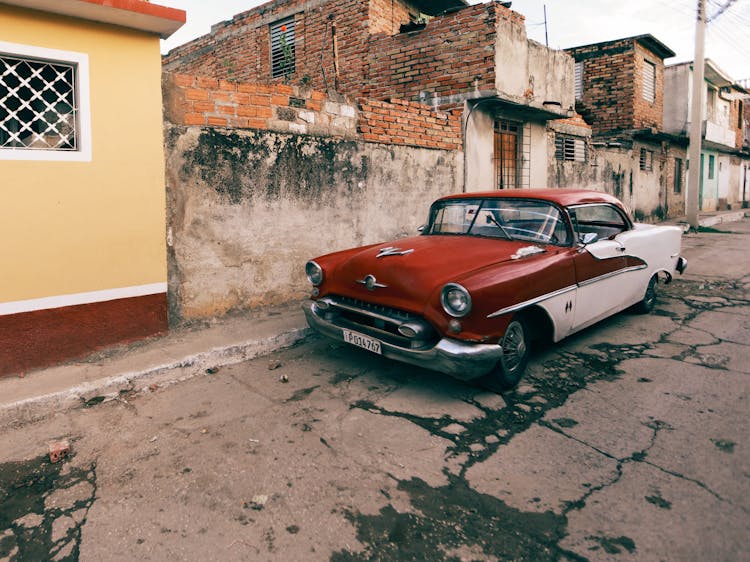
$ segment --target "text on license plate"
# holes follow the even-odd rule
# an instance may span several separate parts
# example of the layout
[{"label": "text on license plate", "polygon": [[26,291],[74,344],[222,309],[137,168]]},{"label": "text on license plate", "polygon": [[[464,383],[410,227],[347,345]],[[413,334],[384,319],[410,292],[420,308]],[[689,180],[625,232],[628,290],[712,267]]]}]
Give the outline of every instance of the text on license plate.
[{"label": "text on license plate", "polygon": [[344,341],[353,345],[360,347],[377,354],[382,354],[381,347],[381,342],[358,333],[347,330],[343,330],[343,335]]}]

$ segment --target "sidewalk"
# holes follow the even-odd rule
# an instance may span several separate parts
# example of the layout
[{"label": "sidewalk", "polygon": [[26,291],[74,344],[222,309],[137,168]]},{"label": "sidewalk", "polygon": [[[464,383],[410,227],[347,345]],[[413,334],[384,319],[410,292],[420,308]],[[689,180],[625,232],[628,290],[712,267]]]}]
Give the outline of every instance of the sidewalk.
[{"label": "sidewalk", "polygon": [[289,305],[228,317],[196,327],[175,330],[162,337],[153,338],[128,345],[117,346],[77,361],[28,373],[25,377],[11,376],[0,378],[0,429],[33,421],[63,411],[117,398],[121,393],[147,391],[155,385],[162,387],[203,374],[208,370],[254,358],[291,345],[305,337],[309,332],[299,303]]},{"label": "sidewalk", "polygon": [[[11,376],[0,378],[0,429],[37,420],[54,413],[117,398],[121,393],[147,391],[155,385],[161,387],[204,374],[207,370],[241,362],[289,346],[302,339],[309,333],[302,310],[297,302],[289,305],[223,318],[200,326],[175,330],[165,336],[109,349],[76,362],[32,372],[23,378]],[[708,227],[743,219],[747,209],[712,213],[700,213],[700,226]],[[671,224],[684,224],[684,219],[666,221]]]}]

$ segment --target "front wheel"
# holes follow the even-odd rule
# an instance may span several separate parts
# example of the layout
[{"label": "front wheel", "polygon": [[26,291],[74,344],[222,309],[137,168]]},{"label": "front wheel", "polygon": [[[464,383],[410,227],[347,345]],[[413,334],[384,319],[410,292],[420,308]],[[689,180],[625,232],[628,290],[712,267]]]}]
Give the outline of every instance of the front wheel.
[{"label": "front wheel", "polygon": [[658,279],[656,274],[650,279],[643,297],[642,300],[637,303],[634,308],[636,312],[644,314],[651,312],[655,306],[657,298],[657,289]]},{"label": "front wheel", "polygon": [[518,384],[524,373],[528,363],[530,350],[529,345],[529,333],[526,325],[521,318],[514,318],[509,324],[503,337],[499,343],[502,353],[500,359],[492,371],[483,378],[482,383],[487,387],[495,391],[509,390]]}]

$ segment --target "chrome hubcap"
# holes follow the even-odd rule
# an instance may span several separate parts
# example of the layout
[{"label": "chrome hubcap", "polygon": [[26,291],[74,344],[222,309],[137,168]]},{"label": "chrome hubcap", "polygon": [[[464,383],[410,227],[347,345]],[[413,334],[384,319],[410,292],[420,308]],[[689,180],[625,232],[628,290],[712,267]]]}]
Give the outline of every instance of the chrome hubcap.
[{"label": "chrome hubcap", "polygon": [[518,369],[526,354],[527,350],[522,324],[513,321],[509,326],[502,341],[502,362],[504,367],[507,372],[511,373]]}]

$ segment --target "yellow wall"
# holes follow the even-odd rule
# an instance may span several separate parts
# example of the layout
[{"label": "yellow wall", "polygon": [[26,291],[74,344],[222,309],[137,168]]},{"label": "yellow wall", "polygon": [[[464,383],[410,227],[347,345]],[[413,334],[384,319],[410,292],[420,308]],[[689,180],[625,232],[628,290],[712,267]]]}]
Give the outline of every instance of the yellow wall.
[{"label": "yellow wall", "polygon": [[0,6],[0,41],[89,54],[92,137],[92,162],[0,161],[0,303],[54,296],[166,282],[165,205],[160,46],[158,37],[121,28]]}]

